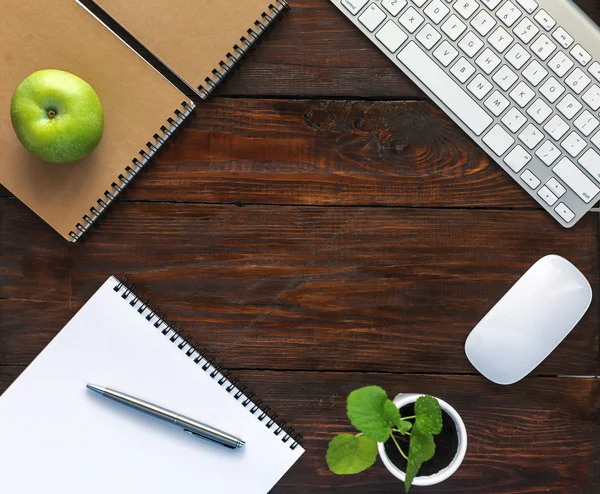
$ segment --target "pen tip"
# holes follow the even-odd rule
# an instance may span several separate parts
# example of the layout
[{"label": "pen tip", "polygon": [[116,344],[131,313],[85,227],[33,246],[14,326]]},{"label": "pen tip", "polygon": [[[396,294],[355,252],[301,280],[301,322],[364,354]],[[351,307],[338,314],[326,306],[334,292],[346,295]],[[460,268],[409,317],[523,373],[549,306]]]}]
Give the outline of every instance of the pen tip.
[{"label": "pen tip", "polygon": [[91,390],[101,394],[104,394],[104,388],[102,387],[91,384],[87,384],[86,387]]}]

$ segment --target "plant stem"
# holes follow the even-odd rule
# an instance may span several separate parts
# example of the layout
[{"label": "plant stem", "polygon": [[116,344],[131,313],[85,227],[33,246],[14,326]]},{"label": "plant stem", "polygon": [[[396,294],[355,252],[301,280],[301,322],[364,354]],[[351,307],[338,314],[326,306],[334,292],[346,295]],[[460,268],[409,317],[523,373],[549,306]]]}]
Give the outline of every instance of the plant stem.
[{"label": "plant stem", "polygon": [[359,437],[363,435],[362,431],[361,433],[356,434],[355,438],[356,437]]},{"label": "plant stem", "polygon": [[404,458],[404,459],[408,461],[408,458],[401,448],[396,439],[392,431],[391,435],[392,439],[396,446],[399,451]]},{"label": "plant stem", "polygon": [[415,419],[416,417],[414,414],[413,416],[405,417],[401,417],[402,420],[406,420]]},{"label": "plant stem", "polygon": [[410,432],[406,432],[404,433],[396,428],[392,428],[392,431],[400,433],[402,435],[409,435],[409,436],[411,435]]}]

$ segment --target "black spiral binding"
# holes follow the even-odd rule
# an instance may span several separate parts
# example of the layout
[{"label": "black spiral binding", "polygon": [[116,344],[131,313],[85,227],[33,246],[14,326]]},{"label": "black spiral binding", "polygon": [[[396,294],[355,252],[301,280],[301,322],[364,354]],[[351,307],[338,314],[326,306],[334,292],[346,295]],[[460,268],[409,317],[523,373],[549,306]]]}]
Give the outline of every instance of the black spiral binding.
[{"label": "black spiral binding", "polygon": [[182,351],[196,364],[222,387],[228,393],[270,430],[286,444],[292,441],[289,445],[290,449],[295,450],[302,442],[303,436],[295,431],[294,427],[288,427],[285,421],[276,422],[280,416],[272,412],[269,406],[263,406],[262,400],[258,399],[254,400],[254,394],[242,385],[210,357],[208,357],[205,350],[199,350],[196,342],[180,328],[168,322],[165,317],[149,307],[150,300],[143,300],[134,293],[135,287],[127,283],[127,278],[123,278],[112,288],[141,315],[157,329]]},{"label": "black spiral binding", "polygon": [[164,125],[160,128],[161,135],[157,132],[153,137],[156,143],[146,142],[146,150],[143,149],[139,151],[140,158],[134,158],[131,165],[126,166],[124,172],[118,176],[116,180],[111,184],[111,189],[104,192],[104,197],[97,199],[96,205],[92,206],[89,213],[83,216],[83,221],[76,224],[76,231],[71,231],[69,234],[73,242],[77,242],[88,231],[115,200],[116,198],[136,175],[146,166],[149,161],[164,144],[177,128],[181,126],[194,109],[195,105],[184,101],[181,105],[181,110],[177,108],[174,112],[175,118],[167,118],[168,126]]},{"label": "black spiral binding", "polygon": [[268,12],[263,12],[260,19],[255,21],[254,26],[247,30],[247,35],[240,38],[240,43],[235,45],[232,51],[226,54],[225,59],[219,62],[219,66],[212,71],[212,77],[205,78],[205,85],[199,85],[198,90],[200,95],[203,99],[207,99],[221,81],[234,67],[244,55],[255,43],[264,32],[275,20],[279,18],[282,12],[290,9],[287,0],[275,0],[277,1],[269,5]]}]

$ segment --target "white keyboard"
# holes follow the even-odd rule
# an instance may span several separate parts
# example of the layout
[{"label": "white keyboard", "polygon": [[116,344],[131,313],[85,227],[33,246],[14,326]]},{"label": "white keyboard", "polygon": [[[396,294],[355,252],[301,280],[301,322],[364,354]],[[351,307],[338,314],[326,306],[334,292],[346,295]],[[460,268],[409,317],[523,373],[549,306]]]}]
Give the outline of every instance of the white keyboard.
[{"label": "white keyboard", "polygon": [[469,134],[476,142],[564,227],[571,228],[600,198],[600,29],[570,0],[330,0],[366,35]]}]

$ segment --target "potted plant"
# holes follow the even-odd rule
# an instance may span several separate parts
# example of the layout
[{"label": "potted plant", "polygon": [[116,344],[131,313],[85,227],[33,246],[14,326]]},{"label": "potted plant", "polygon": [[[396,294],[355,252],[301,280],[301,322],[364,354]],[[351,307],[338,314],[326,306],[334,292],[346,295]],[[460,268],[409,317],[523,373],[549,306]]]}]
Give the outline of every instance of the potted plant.
[{"label": "potted plant", "polygon": [[384,464],[393,475],[404,482],[406,491],[413,485],[431,485],[439,483],[448,478],[457,470],[465,456],[467,444],[466,428],[457,411],[445,402],[428,395],[400,394],[392,402],[383,389],[377,386],[367,386],[351,392],[347,400],[347,411],[351,424],[359,430],[358,434],[338,434],[329,444],[326,459],[330,470],[337,474],[354,474],[362,472],[373,465],[379,452]]}]

